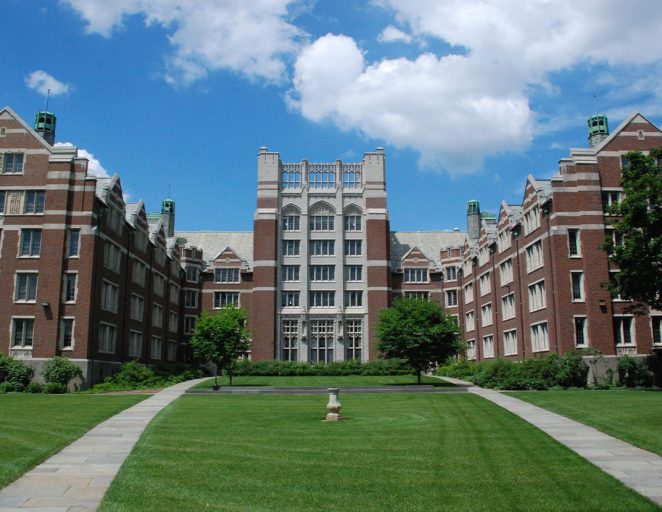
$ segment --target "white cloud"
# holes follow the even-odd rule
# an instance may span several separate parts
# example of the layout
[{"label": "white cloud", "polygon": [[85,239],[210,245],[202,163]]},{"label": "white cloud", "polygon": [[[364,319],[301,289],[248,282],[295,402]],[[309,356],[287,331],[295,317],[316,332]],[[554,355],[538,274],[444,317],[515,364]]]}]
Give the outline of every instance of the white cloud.
[{"label": "white cloud", "polygon": [[194,2],[183,0],[114,0],[110,2],[100,2],[96,0],[62,0],[76,10],[87,23],[86,31],[110,37],[114,30],[121,29],[125,18],[134,15],[142,15],[147,25],[158,24],[170,32],[169,40],[174,51],[167,59],[165,77],[169,83],[185,85],[205,77],[208,72],[221,69],[229,70],[243,75],[251,79],[262,79],[272,82],[282,82],[287,76],[284,58],[293,55],[297,51],[298,42],[305,34],[288,21],[288,8],[299,0],[198,0]]},{"label": "white cloud", "polygon": [[[93,154],[86,150],[82,148],[78,148],[78,158],[83,158],[88,160],[88,169],[87,171],[89,175],[100,177],[107,177],[111,174],[103,167],[98,159]],[[60,143],[62,142],[56,142],[55,145],[57,147],[68,146],[75,146],[69,142]]]},{"label": "white cloud", "polygon": [[55,96],[68,93],[70,91],[71,85],[61,82],[43,70],[36,70],[25,77],[25,83],[30,88],[45,96],[50,92],[51,96]]},{"label": "white cloud", "polygon": [[413,39],[410,35],[395,27],[393,25],[389,25],[379,34],[378,39],[379,42],[398,42],[411,43]]}]

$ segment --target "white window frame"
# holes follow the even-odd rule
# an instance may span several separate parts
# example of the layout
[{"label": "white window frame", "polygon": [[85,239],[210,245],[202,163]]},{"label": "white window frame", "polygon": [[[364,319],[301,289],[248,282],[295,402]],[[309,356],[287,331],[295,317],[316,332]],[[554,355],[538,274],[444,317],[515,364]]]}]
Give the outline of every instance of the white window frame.
[{"label": "white window frame", "polygon": [[[573,336],[575,347],[580,348],[585,348],[589,346],[588,331],[588,319],[586,315],[573,315]],[[583,320],[583,343],[578,343],[577,332],[577,320],[579,319]]]},{"label": "white window frame", "polygon": [[[241,300],[239,291],[214,291],[213,298],[213,309],[222,309],[228,305],[232,305],[238,308],[240,307],[240,300]],[[226,300],[230,298],[233,300]],[[221,299],[225,298],[225,300]]]},{"label": "white window frame", "polygon": [[[78,271],[66,271],[63,276],[62,301],[66,304],[74,304],[77,302],[78,282]],[[74,286],[74,299],[67,299],[68,284],[68,280],[69,276],[73,276]]]},{"label": "white window frame", "polygon": [[403,283],[429,283],[429,272],[427,267],[412,267],[408,268],[403,268]]},{"label": "white window frame", "polygon": [[[117,329],[116,325],[105,322],[100,322],[99,334],[98,341],[98,352],[108,354],[115,354],[117,345]],[[112,337],[105,339],[105,336],[112,334]]]},{"label": "white window frame", "polygon": [[348,282],[363,282],[363,271],[362,273],[363,265],[345,265],[345,280]]},{"label": "white window frame", "polygon": [[[19,315],[11,317],[10,332],[10,348],[18,348],[31,349],[34,345],[36,326],[36,320],[35,316],[24,316]],[[30,344],[26,344],[27,337],[25,336],[26,332],[25,330],[22,337],[21,344],[15,344],[16,321],[32,321],[32,333],[31,340]]]},{"label": "white window frame", "polygon": [[494,358],[494,340],[493,335],[489,335],[483,336],[483,358],[486,359]]},{"label": "white window frame", "polygon": [[472,310],[466,313],[465,314],[465,329],[467,332],[474,331],[475,329],[475,312],[476,311]]},{"label": "white window frame", "polygon": [[[103,279],[102,281],[101,294],[102,292],[101,303],[101,309],[108,312],[114,313],[118,313],[119,290],[119,286],[113,282]],[[108,304],[108,298],[106,292],[107,289],[114,289],[114,297],[109,297],[113,299],[113,304]]]},{"label": "white window frame", "polygon": [[546,308],[546,286],[544,278],[537,281],[528,285],[528,294],[529,312],[533,312],[542,310]]},{"label": "white window frame", "polygon": [[500,283],[502,287],[513,282],[513,262],[511,257],[501,263],[499,267],[500,275]]},{"label": "white window frame", "polygon": [[481,305],[481,327],[487,327],[493,325],[493,312],[492,303],[490,302],[485,304]]},{"label": "white window frame", "polygon": [[482,274],[479,278],[479,283],[480,295],[481,297],[487,295],[491,292],[491,286],[490,273],[489,271]]},{"label": "white window frame", "polygon": [[540,322],[530,325],[530,329],[531,341],[532,352],[536,353],[539,352],[549,351],[549,334],[547,321],[543,321],[545,322]]},{"label": "white window frame", "polygon": [[[635,319],[633,315],[613,315],[613,323],[620,319],[621,325],[619,330],[620,332],[621,343],[617,342],[615,334],[616,334],[616,329],[614,324],[614,339],[616,347],[631,347],[636,346],[636,338]],[[625,338],[625,333],[623,319],[627,319],[625,318],[630,319],[630,327],[629,331],[630,335],[630,343],[624,343],[623,341]]]},{"label": "white window frame", "polygon": [[446,300],[446,306],[449,307],[454,307],[458,306],[458,290],[456,287],[455,289],[445,290]]},{"label": "white window frame", "polygon": [[[585,285],[584,273],[581,271],[570,271],[570,278],[571,298],[572,302],[585,302],[585,294],[584,283]],[[575,291],[574,282],[575,276],[579,276],[579,297],[575,297]]]},{"label": "white window frame", "polygon": [[[13,295],[14,303],[22,303],[33,304],[37,302],[38,293],[39,289],[39,275],[38,271],[28,270],[20,270],[15,273],[14,278],[14,291]],[[34,285],[34,299],[29,299],[30,282],[28,279],[26,282],[26,298],[18,298],[19,286],[19,276],[26,275],[26,280],[28,276],[35,276]]]},{"label": "white window frame", "polygon": [[502,320],[505,321],[512,319],[516,317],[515,296],[515,292],[512,292],[501,297],[501,302]]},{"label": "white window frame", "polygon": [[[569,258],[581,258],[582,256],[581,236],[580,235],[581,232],[579,228],[568,228],[567,232],[568,248],[568,252]],[[573,240],[574,240],[575,252],[572,251]]]},{"label": "white window frame", "polygon": [[542,240],[538,240],[526,247],[525,254],[527,273],[530,273],[543,267],[544,265],[544,256],[543,249],[544,251]]},{"label": "white window frame", "polygon": [[159,336],[152,336],[150,346],[150,359],[155,360],[162,360],[162,338]]},{"label": "white window frame", "polygon": [[[141,358],[143,349],[143,335],[142,331],[134,330],[129,330],[129,337],[128,356],[131,358]],[[136,350],[136,339],[140,340],[139,341],[139,350]]]},{"label": "white window frame", "polygon": [[514,329],[503,332],[504,350],[504,356],[510,356],[517,355],[518,351],[517,344],[517,329]]},{"label": "white window frame", "polygon": [[[58,348],[63,351],[73,351],[75,347],[75,317],[71,316],[63,316],[60,320],[60,330],[58,338]],[[66,321],[71,321],[71,344],[65,347],[64,342],[64,336],[65,332],[64,325]]]}]

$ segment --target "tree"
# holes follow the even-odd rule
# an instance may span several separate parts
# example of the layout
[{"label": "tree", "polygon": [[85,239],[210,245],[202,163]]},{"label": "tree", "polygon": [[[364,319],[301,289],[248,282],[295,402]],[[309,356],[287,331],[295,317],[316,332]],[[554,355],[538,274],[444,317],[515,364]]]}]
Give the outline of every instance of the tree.
[{"label": "tree", "polygon": [[429,370],[439,363],[443,363],[448,357],[457,353],[460,347],[458,326],[455,319],[444,311],[439,304],[428,300],[415,298],[395,299],[392,307],[381,311],[378,318],[376,331],[380,341],[378,348],[388,358],[401,358],[407,361],[417,373],[417,382],[421,383],[421,372]]},{"label": "tree", "polygon": [[624,196],[620,203],[612,207],[610,213],[618,216],[613,224],[614,238],[608,237],[603,245],[610,256],[611,260],[620,270],[613,280],[606,285],[610,290],[624,298],[643,303],[654,309],[662,309],[662,169],[660,163],[662,159],[662,148],[653,149],[648,156],[636,151],[627,153],[621,181],[624,191]]},{"label": "tree", "polygon": [[195,330],[190,342],[196,358],[203,361],[212,363],[216,366],[215,386],[218,386],[217,376],[219,368],[225,370],[229,377],[231,386],[234,365],[239,358],[246,355],[250,347],[250,335],[246,326],[247,316],[245,310],[231,306],[227,306],[214,315],[203,312],[196,325]]}]

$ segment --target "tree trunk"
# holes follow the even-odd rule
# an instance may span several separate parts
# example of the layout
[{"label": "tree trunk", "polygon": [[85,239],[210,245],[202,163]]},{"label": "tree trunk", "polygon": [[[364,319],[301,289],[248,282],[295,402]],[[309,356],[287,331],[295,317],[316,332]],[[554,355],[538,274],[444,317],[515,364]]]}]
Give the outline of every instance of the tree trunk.
[{"label": "tree trunk", "polygon": [[417,373],[417,384],[421,385],[421,373],[419,370]]},{"label": "tree trunk", "polygon": [[227,368],[227,372],[229,379],[229,385],[232,386],[232,379],[233,377],[232,370],[231,368]]}]

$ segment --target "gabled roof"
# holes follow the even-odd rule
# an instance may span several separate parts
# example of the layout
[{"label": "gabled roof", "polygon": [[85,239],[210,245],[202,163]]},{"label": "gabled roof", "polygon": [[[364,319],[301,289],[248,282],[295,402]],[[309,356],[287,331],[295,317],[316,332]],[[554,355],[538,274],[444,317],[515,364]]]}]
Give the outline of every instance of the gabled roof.
[{"label": "gabled roof", "polygon": [[391,269],[395,270],[399,267],[402,260],[412,249],[416,248],[434,263],[436,269],[441,270],[441,265],[440,254],[442,250],[454,247],[462,247],[466,238],[467,234],[463,232],[455,231],[429,231],[427,232],[391,232],[390,237]]},{"label": "gabled roof", "polygon": [[252,270],[253,264],[253,232],[222,232],[200,231],[198,232],[176,232],[175,235],[179,240],[180,244],[186,246],[194,246],[203,250],[203,258],[210,267],[216,257],[229,247],[243,261],[245,261],[249,269]]},{"label": "gabled roof", "polygon": [[62,157],[70,157],[72,159],[77,157],[77,147],[72,145],[52,146],[38,133],[29,125],[15,112],[8,106],[5,106],[0,112],[0,119],[6,115],[9,115],[36,139],[52,154]]},{"label": "gabled roof", "polygon": [[135,203],[125,203],[125,217],[126,221],[131,227],[136,228],[136,220],[139,215],[141,210],[144,210],[144,204],[142,200]]},{"label": "gabled roof", "polygon": [[[538,197],[538,203],[543,204],[547,199],[551,197],[552,187],[551,180],[547,179],[542,180],[534,178],[531,174],[527,178],[527,185],[531,184]],[[523,192],[526,194],[526,184]],[[522,204],[525,202],[523,200]]]},{"label": "gabled roof", "polygon": [[116,172],[112,177],[96,177],[96,185],[95,194],[105,205],[107,202],[109,189],[111,191],[119,180],[119,176]]}]

